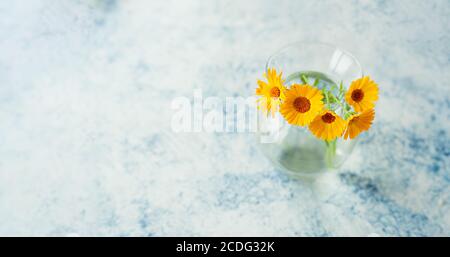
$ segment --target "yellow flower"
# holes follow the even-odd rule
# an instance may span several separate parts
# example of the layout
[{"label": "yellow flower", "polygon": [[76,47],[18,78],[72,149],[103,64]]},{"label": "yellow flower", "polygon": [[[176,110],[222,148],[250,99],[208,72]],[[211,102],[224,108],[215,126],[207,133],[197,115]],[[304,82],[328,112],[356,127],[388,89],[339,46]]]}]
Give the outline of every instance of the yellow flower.
[{"label": "yellow flower", "polygon": [[356,114],[349,117],[347,121],[347,125],[346,129],[344,133],[344,139],[349,139],[347,138],[353,139],[358,136],[361,132],[366,131],[369,129],[374,119],[375,113],[374,109],[370,109],[358,114]]},{"label": "yellow flower", "polygon": [[256,94],[263,97],[258,99],[258,108],[261,109],[265,113],[269,114],[269,111],[274,117],[275,112],[278,111],[280,105],[282,100],[286,97],[284,92],[286,89],[283,84],[284,80],[280,77],[282,76],[282,71],[278,76],[275,69],[268,69],[267,73],[264,74],[268,82],[267,83],[263,81],[259,80],[257,82],[259,87],[256,90]]},{"label": "yellow flower", "polygon": [[318,115],[314,119],[309,126],[310,131],[317,137],[324,140],[330,141],[336,138],[341,136],[345,128],[345,121],[340,117],[333,112],[328,110],[324,110]]},{"label": "yellow flower", "polygon": [[302,126],[308,125],[314,118],[323,108],[323,101],[322,103],[323,95],[320,90],[309,85],[304,85],[294,84],[290,89],[286,91],[286,98],[282,105],[281,104],[280,112],[289,124],[295,125]]},{"label": "yellow flower", "polygon": [[353,81],[349,89],[346,94],[345,99],[354,109],[356,112],[360,112],[374,108],[375,103],[378,99],[378,85],[367,76],[363,77],[363,78]]}]

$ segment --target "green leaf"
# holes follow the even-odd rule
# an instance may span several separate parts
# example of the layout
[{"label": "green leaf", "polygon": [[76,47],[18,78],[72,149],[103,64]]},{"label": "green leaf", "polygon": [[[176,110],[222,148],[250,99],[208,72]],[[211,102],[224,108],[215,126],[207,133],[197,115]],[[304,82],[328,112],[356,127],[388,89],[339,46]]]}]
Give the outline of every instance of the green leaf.
[{"label": "green leaf", "polygon": [[336,84],[333,83],[330,87],[330,91],[332,91],[337,88]]},{"label": "green leaf", "polygon": [[319,83],[319,79],[317,77],[314,82],[313,86],[317,87],[318,83]]},{"label": "green leaf", "polygon": [[332,94],[331,93],[331,97],[337,102],[339,102],[339,99],[335,96]]},{"label": "green leaf", "polygon": [[308,79],[306,75],[305,74],[301,74],[300,78],[304,84],[308,84]]},{"label": "green leaf", "polygon": [[328,98],[328,102],[331,103],[336,103],[337,101],[337,100],[334,95],[333,95],[331,91],[327,91],[327,93],[326,93]]},{"label": "green leaf", "polygon": [[338,98],[342,98],[344,95],[344,90],[343,83],[341,80],[339,87],[339,89]]},{"label": "green leaf", "polygon": [[329,110],[330,108],[330,103],[328,93],[329,92],[325,89],[323,89],[323,92],[326,100],[326,104],[328,108]]}]

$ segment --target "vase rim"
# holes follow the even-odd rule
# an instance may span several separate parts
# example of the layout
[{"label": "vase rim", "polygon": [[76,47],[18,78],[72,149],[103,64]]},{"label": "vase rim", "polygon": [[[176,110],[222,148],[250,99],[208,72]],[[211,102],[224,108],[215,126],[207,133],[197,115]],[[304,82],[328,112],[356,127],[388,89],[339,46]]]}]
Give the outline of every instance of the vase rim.
[{"label": "vase rim", "polygon": [[297,47],[302,45],[313,46],[321,46],[336,49],[338,49],[343,52],[347,55],[352,58],[359,68],[361,77],[364,75],[363,70],[361,64],[357,58],[350,52],[343,48],[338,45],[326,42],[318,41],[303,41],[299,40],[301,41],[295,41],[285,45],[280,48],[270,55],[266,62],[265,69],[265,70],[269,70],[269,65],[274,58],[282,52],[289,48],[293,47]]}]

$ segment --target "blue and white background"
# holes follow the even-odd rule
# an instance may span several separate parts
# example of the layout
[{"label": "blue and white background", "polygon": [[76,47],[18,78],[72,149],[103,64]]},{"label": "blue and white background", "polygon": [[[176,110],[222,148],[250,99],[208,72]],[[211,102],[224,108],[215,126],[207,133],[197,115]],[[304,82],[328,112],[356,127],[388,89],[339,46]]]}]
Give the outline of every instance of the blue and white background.
[{"label": "blue and white background", "polygon": [[[450,236],[450,4],[449,0],[341,1],[151,1],[77,0],[3,1],[0,6],[0,235],[64,236],[69,235],[93,236]],[[330,173],[313,183],[293,180],[274,168],[257,149],[254,135],[240,133],[173,133],[170,125],[173,112],[169,103],[177,96],[192,97],[193,88],[202,88],[204,96],[251,96],[269,55],[287,43],[299,40],[332,42],[353,53],[360,60],[365,72],[377,81],[381,88],[376,120],[370,132],[365,134],[353,154],[338,172]]]}]

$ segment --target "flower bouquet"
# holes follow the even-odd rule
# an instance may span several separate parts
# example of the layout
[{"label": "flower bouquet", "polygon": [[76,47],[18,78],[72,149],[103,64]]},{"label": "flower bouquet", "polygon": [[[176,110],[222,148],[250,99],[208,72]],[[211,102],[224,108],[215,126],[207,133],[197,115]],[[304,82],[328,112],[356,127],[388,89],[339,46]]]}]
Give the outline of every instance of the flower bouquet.
[{"label": "flower bouquet", "polygon": [[[283,144],[275,144],[277,151],[271,151],[269,155],[274,153],[279,156],[271,156],[279,166],[285,169],[302,173],[314,173],[339,166],[354,146],[352,143],[349,151],[341,153],[340,163],[335,162],[338,142],[342,145],[347,141],[353,141],[363,132],[370,128],[375,116],[374,106],[378,98],[378,85],[368,76],[360,76],[351,81],[348,89],[344,83],[344,79],[337,83],[326,74],[320,71],[301,71],[293,73],[285,79],[282,70],[277,70],[268,66],[265,75],[266,80],[257,80],[256,95],[259,97],[257,101],[258,108],[268,120],[278,115],[290,126],[302,131],[301,136],[285,136],[284,141],[290,147],[283,147]],[[315,147],[307,144],[313,140],[303,134],[308,133],[314,137],[316,141],[322,141],[323,147]],[[270,146],[263,146],[263,148],[270,148]],[[317,163],[311,166],[312,161]],[[346,72],[341,69],[341,74]],[[324,166],[320,165],[323,160]]]}]

